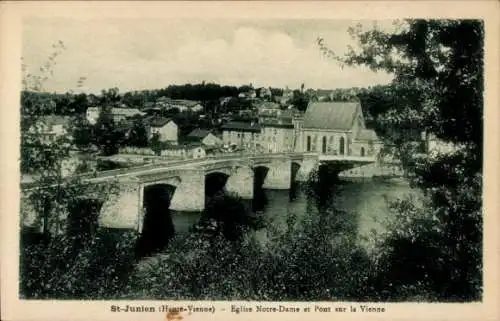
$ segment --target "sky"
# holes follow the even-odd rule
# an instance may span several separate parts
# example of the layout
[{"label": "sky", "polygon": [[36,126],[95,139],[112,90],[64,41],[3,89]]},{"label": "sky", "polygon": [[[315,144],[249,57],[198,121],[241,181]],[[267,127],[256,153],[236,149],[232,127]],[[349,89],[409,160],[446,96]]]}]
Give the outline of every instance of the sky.
[{"label": "sky", "polygon": [[[63,41],[66,49],[58,58],[53,74],[44,85],[45,89],[52,92],[82,91],[98,93],[103,89],[118,87],[121,92],[134,90],[163,88],[171,84],[211,82],[227,85],[238,85],[251,84],[255,87],[267,86],[296,89],[304,82],[305,87],[330,89],[368,86],[389,83],[391,75],[373,72],[365,68],[340,67],[335,61],[322,55],[316,44],[316,38],[322,37],[331,49],[338,54],[346,53],[349,44],[355,44],[347,32],[348,27],[355,25],[359,21],[327,20],[285,20],[271,19],[267,20],[221,19],[98,19],[78,20],[63,18],[29,18],[23,22],[23,40],[22,57],[30,72],[36,73],[53,51],[52,44]],[[86,78],[81,88],[76,88],[79,77]],[[372,22],[364,21],[362,25],[371,26]]]}]

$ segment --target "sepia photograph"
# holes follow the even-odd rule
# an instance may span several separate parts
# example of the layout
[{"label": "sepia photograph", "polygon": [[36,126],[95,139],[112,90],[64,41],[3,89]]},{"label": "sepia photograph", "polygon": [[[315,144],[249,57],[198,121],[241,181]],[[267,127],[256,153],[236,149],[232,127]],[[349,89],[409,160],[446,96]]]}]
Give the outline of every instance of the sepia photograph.
[{"label": "sepia photograph", "polygon": [[[21,20],[19,119],[18,299],[23,301],[118,300],[110,308],[112,312],[168,312],[168,308],[136,301],[259,301],[259,305],[228,304],[224,311],[238,314],[247,312],[299,312],[294,302],[357,302],[353,312],[385,313],[384,303],[482,303],[484,294],[484,181],[485,20],[478,18],[420,18],[399,19],[252,18],[134,17],[75,17],[55,16],[26,16]],[[189,306],[178,311],[212,312],[210,303],[203,307]],[[312,305],[313,312],[332,312],[330,306]]]}]

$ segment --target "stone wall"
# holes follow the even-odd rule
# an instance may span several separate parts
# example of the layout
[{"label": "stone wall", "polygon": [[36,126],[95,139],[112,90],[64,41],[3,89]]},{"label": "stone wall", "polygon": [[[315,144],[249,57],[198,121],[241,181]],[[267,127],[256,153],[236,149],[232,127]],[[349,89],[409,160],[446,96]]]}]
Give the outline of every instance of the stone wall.
[{"label": "stone wall", "polygon": [[182,171],[181,177],[181,181],[174,193],[173,198],[171,201],[170,210],[180,211],[195,212],[204,210],[205,202],[205,174],[203,170],[193,169]]},{"label": "stone wall", "polygon": [[278,159],[273,161],[269,166],[269,170],[264,181],[263,188],[268,189],[276,189],[278,190],[289,189],[291,185],[291,159]]},{"label": "stone wall", "polygon": [[137,182],[119,182],[119,191],[114,195],[110,195],[109,197],[102,206],[98,221],[100,227],[115,228],[138,229],[142,219],[142,204],[140,204],[140,200],[142,200],[140,193],[142,190]]}]

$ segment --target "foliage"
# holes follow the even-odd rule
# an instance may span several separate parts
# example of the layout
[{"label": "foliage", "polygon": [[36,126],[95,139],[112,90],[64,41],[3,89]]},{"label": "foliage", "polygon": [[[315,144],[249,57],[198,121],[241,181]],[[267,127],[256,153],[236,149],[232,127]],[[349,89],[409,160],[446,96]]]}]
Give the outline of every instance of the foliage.
[{"label": "foliage", "polygon": [[161,141],[160,142],[160,137],[159,133],[153,133],[153,134],[149,142],[149,145],[150,147],[156,155],[160,155],[163,148],[163,145]]},{"label": "foliage", "polygon": [[102,108],[98,119],[94,127],[94,133],[95,143],[103,155],[106,156],[112,155],[117,153],[125,138],[124,132],[119,129],[114,120],[111,111],[111,107],[107,106]]},{"label": "foliage", "polygon": [[94,134],[94,127],[89,123],[84,114],[79,114],[72,118],[69,128],[70,129],[69,133],[73,140],[74,145],[81,150],[86,150],[90,149],[95,141]]},{"label": "foliage", "polygon": [[[65,177],[63,170],[64,163],[70,160],[70,152],[75,142],[63,136],[53,139],[44,134],[44,113],[54,107],[52,97],[44,92],[43,84],[52,73],[52,68],[55,64],[55,59],[64,48],[64,43],[60,42],[54,46],[55,53],[48,57],[48,62],[40,69],[41,75],[36,75],[28,72],[27,67],[23,65],[24,74],[21,107],[21,164],[22,172],[31,174],[35,179],[31,187],[23,189],[23,202],[28,203],[37,217],[30,229],[36,237],[30,241],[25,233],[21,239],[20,276],[20,295],[27,298],[68,297],[75,297],[86,291],[90,293],[101,293],[99,289],[90,290],[96,279],[94,275],[98,270],[96,261],[103,257],[90,250],[98,241],[94,238],[92,224],[85,220],[92,216],[92,211],[83,213],[83,217],[78,218],[75,223],[75,211],[78,212],[82,198],[96,196],[104,201],[117,190],[114,183],[99,185],[82,181],[78,176]],[[113,279],[114,267],[110,266],[106,267],[102,263],[104,274]],[[74,233],[75,227],[78,232],[84,231],[79,224],[90,226],[86,233]],[[20,222],[24,225],[26,212],[22,212]],[[27,227],[21,226],[22,231],[27,231]],[[105,278],[102,282],[108,282]]]},{"label": "foliage", "polygon": [[[260,241],[254,232],[247,233],[241,242],[233,243],[221,234],[194,233],[187,236],[174,238],[162,254],[139,263],[130,281],[136,285],[125,297],[147,299],[168,299],[255,300],[265,301],[294,300],[330,300],[352,298],[361,298],[369,269],[368,255],[356,244],[354,234],[341,232],[342,226],[337,219],[338,213],[331,211],[322,216],[317,213],[313,213],[302,220],[290,215],[285,230],[273,229],[271,225],[267,225],[267,242]],[[333,239],[329,238],[330,232],[337,236]]]},{"label": "foliage", "polygon": [[290,102],[294,107],[301,111],[305,111],[307,108],[309,101],[309,100],[306,95],[302,92],[298,90],[294,90],[293,93],[293,97],[291,101]]},{"label": "foliage", "polygon": [[133,120],[132,127],[129,132],[127,136],[125,144],[130,146],[143,147],[147,147],[148,145],[148,136],[147,131],[145,126],[140,118],[137,118]]},{"label": "foliage", "polygon": [[214,196],[207,205],[201,220],[201,225],[210,224],[215,223],[215,233],[222,233],[224,237],[231,241],[240,241],[246,232],[248,232],[250,228],[256,228],[256,221],[249,216],[248,211],[241,197],[237,195],[223,192]]},{"label": "foliage", "polygon": [[114,87],[107,90],[102,90],[99,99],[99,105],[104,106],[117,106],[120,104],[121,98],[118,88]]},{"label": "foliage", "polygon": [[[395,32],[384,32],[376,28],[365,32],[360,26],[350,30],[359,43],[360,50],[351,49],[345,57],[340,57],[328,50],[323,40],[319,38],[319,45],[325,53],[348,65],[365,65],[375,70],[381,70],[394,74],[393,89],[394,106],[391,102],[385,113],[379,115],[380,125],[400,133],[409,128],[419,128],[445,142],[453,143],[457,148],[452,154],[435,157],[430,155],[416,157],[413,135],[390,135],[389,140],[396,145],[396,151],[407,171],[413,174],[413,184],[423,189],[430,201],[424,206],[416,209],[410,202],[401,202],[395,206],[399,218],[382,247],[385,253],[385,265],[380,266],[382,275],[390,277],[388,284],[393,284],[384,297],[393,298],[424,289],[429,289],[432,297],[442,300],[468,301],[481,299],[482,269],[481,258],[482,238],[481,188],[482,168],[483,57],[484,30],[482,22],[474,20],[408,20],[397,23]],[[415,268],[408,269],[408,264]]]},{"label": "foliage", "polygon": [[27,299],[111,299],[116,298],[129,285],[124,281],[133,263],[134,248],[136,236],[129,232],[120,233],[113,237],[109,230],[97,231],[91,235],[70,234],[66,233],[51,237],[44,242],[30,242],[26,233],[22,240],[20,268],[20,287],[21,297]]}]

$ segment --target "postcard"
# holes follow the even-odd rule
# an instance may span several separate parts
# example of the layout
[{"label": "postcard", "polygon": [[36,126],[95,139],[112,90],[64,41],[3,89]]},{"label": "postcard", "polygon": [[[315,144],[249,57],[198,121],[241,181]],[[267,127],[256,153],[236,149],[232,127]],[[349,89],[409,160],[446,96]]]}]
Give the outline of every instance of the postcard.
[{"label": "postcard", "polygon": [[392,2],[376,1],[338,2],[239,1],[151,2],[6,1],[1,3],[1,100],[2,320],[186,320],[313,319],[412,320],[417,319],[494,320],[498,319],[498,270],[499,58],[499,4],[491,1]]}]

